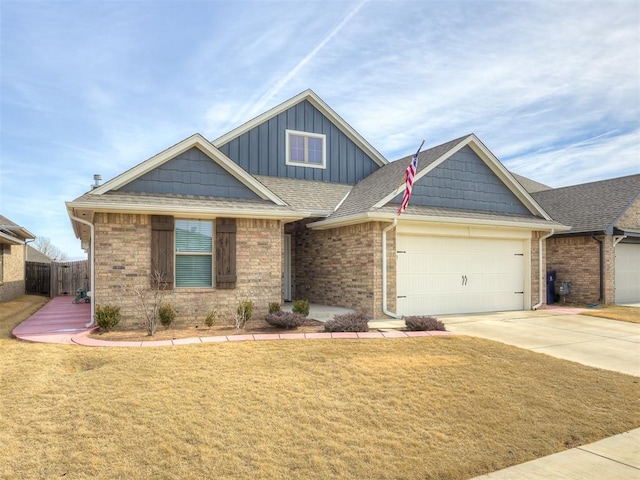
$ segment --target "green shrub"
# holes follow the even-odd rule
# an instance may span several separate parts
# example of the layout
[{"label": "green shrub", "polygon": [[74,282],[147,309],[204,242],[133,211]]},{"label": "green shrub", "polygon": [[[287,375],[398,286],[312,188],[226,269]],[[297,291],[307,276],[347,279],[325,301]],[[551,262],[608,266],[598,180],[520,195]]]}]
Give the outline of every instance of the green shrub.
[{"label": "green shrub", "polygon": [[403,318],[408,331],[446,331],[445,325],[441,321],[434,317],[430,316],[408,316]]},{"label": "green shrub", "polygon": [[158,314],[160,322],[165,328],[169,327],[175,319],[176,313],[174,309],[171,304],[162,304],[159,309]]},{"label": "green shrub", "polygon": [[218,313],[217,315],[217,311],[212,309],[208,312],[206,317],[205,318],[205,323],[208,327],[212,327],[217,319]]},{"label": "green shrub", "polygon": [[269,304],[269,314],[275,313],[281,311],[281,304],[277,302],[272,302],[270,303]]},{"label": "green shrub", "polygon": [[103,330],[108,331],[115,327],[120,321],[121,317],[120,311],[120,307],[116,306],[107,305],[103,306],[97,305],[95,313],[95,320],[98,326]]},{"label": "green shrub", "polygon": [[360,313],[351,313],[338,315],[334,315],[333,319],[324,323],[324,330],[327,332],[369,332],[368,322],[369,320],[364,314],[359,312]]},{"label": "green shrub", "polygon": [[253,301],[244,300],[239,302],[237,309],[236,324],[236,328],[244,328],[244,326],[250,319],[252,315],[253,305]]},{"label": "green shrub", "polygon": [[291,312],[278,311],[268,314],[265,318],[266,322],[273,326],[280,328],[291,329],[295,329],[303,324],[305,320],[305,318],[302,314]]},{"label": "green shrub", "polygon": [[307,300],[297,300],[293,302],[292,311],[292,312],[301,314],[302,315],[306,317],[309,313],[309,301]]}]

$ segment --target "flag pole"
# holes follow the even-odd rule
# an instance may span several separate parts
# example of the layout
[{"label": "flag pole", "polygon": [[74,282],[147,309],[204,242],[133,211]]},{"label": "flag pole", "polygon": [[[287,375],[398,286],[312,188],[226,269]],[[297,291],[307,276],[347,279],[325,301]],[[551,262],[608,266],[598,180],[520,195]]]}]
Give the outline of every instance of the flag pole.
[{"label": "flag pole", "polygon": [[[419,154],[425,142],[425,140],[423,139],[415,155],[414,156],[420,155]],[[399,186],[398,188],[400,188],[405,184],[404,180]],[[413,156],[412,157],[413,159]]]},{"label": "flag pole", "polygon": [[412,190],[415,175],[417,174],[418,164],[418,157],[421,149],[425,142],[424,138],[417,151],[412,157],[411,161],[409,165],[405,171],[405,192],[403,196],[402,201],[396,215],[400,216],[406,209],[408,205]]}]

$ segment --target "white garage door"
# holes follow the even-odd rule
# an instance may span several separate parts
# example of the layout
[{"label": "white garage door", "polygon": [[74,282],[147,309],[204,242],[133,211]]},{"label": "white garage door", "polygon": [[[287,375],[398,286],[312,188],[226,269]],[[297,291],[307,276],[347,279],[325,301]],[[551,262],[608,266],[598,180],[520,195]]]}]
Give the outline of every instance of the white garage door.
[{"label": "white garage door", "polygon": [[631,303],[640,302],[640,244],[619,243],[615,248],[615,303]]},{"label": "white garage door", "polygon": [[406,315],[466,313],[514,310],[522,310],[524,306],[524,244],[523,240],[501,239],[481,239],[400,234],[397,238],[397,312]]}]

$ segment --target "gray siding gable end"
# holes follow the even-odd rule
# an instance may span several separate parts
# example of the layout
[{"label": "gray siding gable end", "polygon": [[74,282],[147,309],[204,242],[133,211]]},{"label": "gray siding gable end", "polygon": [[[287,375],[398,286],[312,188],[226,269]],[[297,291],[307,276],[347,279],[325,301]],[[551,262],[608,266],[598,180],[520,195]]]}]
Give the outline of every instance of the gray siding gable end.
[{"label": "gray siding gable end", "polygon": [[119,191],[165,194],[194,195],[202,196],[259,200],[259,196],[219,165],[207,155],[197,148],[194,147],[168,161],[121,187]]},{"label": "gray siding gable end", "polygon": [[[466,146],[418,180],[414,185],[409,205],[415,205],[478,211],[505,214],[532,215],[530,211],[502,181],[469,146]],[[402,198],[402,193],[393,199],[392,203],[400,203]]]},{"label": "gray siding gable end", "polygon": [[[219,146],[219,150],[245,170],[253,175],[259,175],[347,184],[353,185],[377,170],[379,166],[334,123],[307,100],[304,100],[228,142]],[[286,165],[286,129],[326,135],[326,168],[312,168]]]}]

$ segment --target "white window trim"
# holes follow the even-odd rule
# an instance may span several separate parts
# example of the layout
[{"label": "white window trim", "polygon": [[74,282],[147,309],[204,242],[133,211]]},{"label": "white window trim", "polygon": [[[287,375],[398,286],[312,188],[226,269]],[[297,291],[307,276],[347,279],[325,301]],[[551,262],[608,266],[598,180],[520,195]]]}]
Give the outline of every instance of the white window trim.
[{"label": "white window trim", "polygon": [[[175,218],[174,222],[180,220],[202,221],[212,223],[212,249],[211,253],[195,252],[177,252],[177,228],[174,227],[174,246],[173,250],[174,280],[174,289],[181,290],[208,289],[214,289],[216,285],[215,254],[216,250],[216,224],[215,219],[187,218]],[[212,269],[211,272],[211,286],[178,286],[177,283],[177,256],[210,256]]]},{"label": "white window trim", "polygon": [[[285,137],[286,139],[286,165],[291,166],[326,169],[326,135],[301,131],[291,130],[287,129]],[[290,135],[302,136],[306,138],[318,138],[322,140],[322,164],[318,164],[305,162],[298,162],[290,160]],[[305,140],[305,158],[308,154],[307,143]]]}]

